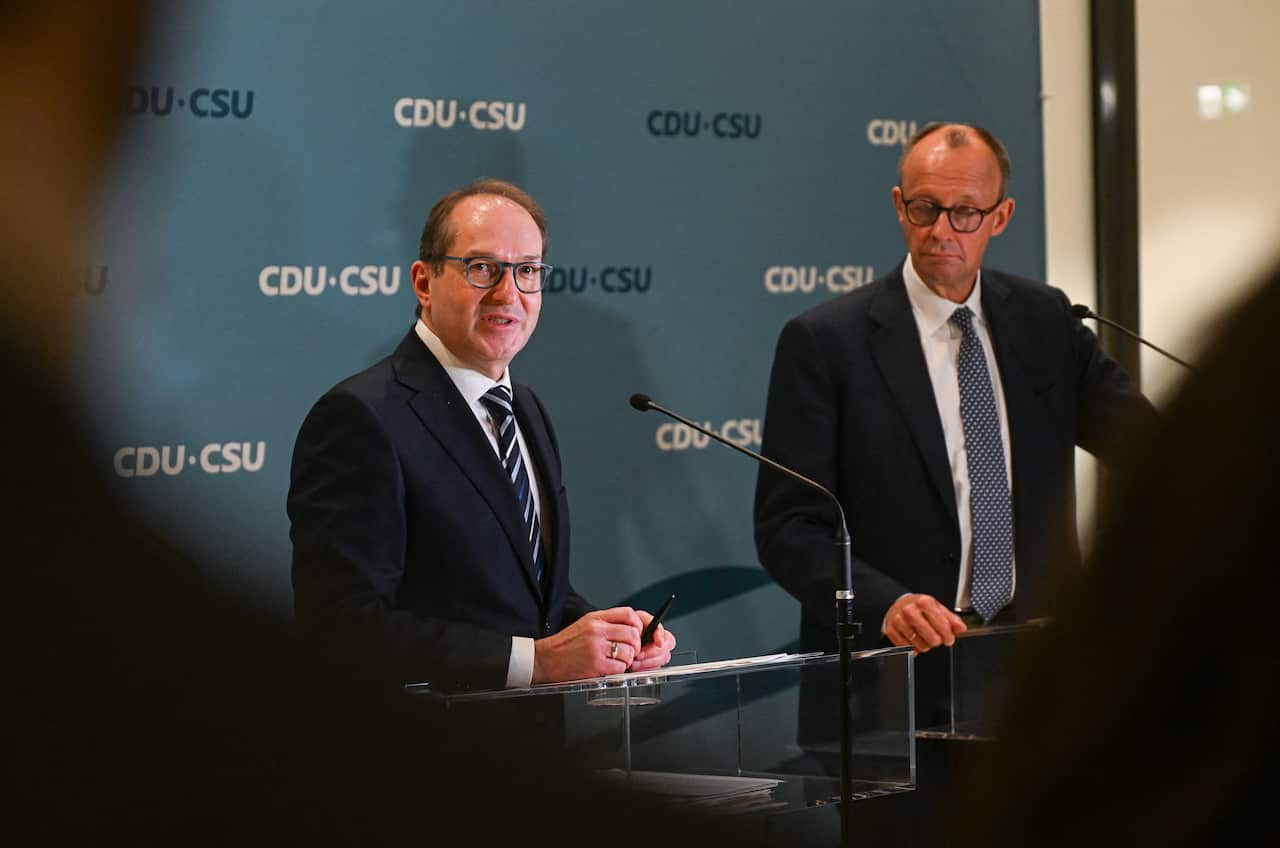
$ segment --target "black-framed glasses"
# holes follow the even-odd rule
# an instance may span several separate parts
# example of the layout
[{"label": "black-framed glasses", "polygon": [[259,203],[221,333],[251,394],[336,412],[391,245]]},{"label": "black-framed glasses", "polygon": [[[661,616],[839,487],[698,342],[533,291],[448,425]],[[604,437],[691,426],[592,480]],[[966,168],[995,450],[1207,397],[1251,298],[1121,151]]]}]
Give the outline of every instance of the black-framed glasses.
[{"label": "black-framed glasses", "polygon": [[517,289],[525,293],[536,293],[542,290],[545,281],[552,269],[551,265],[537,261],[504,262],[494,257],[481,255],[468,257],[439,255],[437,259],[461,262],[464,266],[464,277],[471,286],[481,289],[487,289],[496,287],[508,269],[512,269],[512,275]]},{"label": "black-framed glasses", "polygon": [[907,220],[914,225],[922,227],[932,226],[942,212],[946,212],[951,226],[957,233],[972,233],[980,228],[985,217],[999,207],[1004,198],[1003,197],[989,208],[983,209],[967,205],[959,205],[948,207],[939,205],[928,200],[903,198],[902,202]]}]

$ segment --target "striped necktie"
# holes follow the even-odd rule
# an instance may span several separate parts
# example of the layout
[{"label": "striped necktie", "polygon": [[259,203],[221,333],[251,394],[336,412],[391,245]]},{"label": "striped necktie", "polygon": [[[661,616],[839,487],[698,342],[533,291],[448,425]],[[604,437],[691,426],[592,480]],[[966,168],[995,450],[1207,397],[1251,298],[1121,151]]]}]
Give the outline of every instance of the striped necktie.
[{"label": "striped necktie", "polygon": [[1009,485],[999,419],[985,354],[972,324],[973,312],[967,307],[960,307],[953,312],[950,319],[962,332],[957,364],[961,415],[970,486],[973,562],[971,589],[971,605],[984,622],[990,621],[1013,597],[1013,529]]},{"label": "striped necktie", "polygon": [[481,401],[488,410],[496,431],[499,450],[525,524],[539,589],[543,590],[543,583],[545,559],[541,536],[539,519],[534,502],[529,473],[523,460],[516,434],[516,427],[510,390],[501,385],[495,385],[481,397]]}]

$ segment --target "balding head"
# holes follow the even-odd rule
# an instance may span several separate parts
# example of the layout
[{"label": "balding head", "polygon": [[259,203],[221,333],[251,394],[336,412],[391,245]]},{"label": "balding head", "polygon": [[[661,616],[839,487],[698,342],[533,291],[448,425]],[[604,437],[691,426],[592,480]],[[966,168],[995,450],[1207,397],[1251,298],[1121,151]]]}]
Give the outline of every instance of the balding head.
[{"label": "balding head", "polygon": [[918,144],[936,135],[940,136],[934,141],[939,141],[952,148],[956,148],[972,144],[983,144],[990,150],[995,159],[1000,174],[999,197],[1003,198],[1007,193],[1011,167],[1009,155],[1003,143],[990,131],[979,126],[964,124],[952,124],[935,122],[927,125],[912,135],[905,145],[898,164],[898,185],[902,184],[904,163]]},{"label": "balding head", "polygon": [[912,137],[899,163],[899,182],[892,192],[895,209],[911,259],[911,265],[925,285],[940,296],[961,304],[971,295],[989,239],[1005,231],[1014,209],[1013,199],[1007,196],[1008,158],[1001,143],[985,130],[964,125],[929,125]]}]

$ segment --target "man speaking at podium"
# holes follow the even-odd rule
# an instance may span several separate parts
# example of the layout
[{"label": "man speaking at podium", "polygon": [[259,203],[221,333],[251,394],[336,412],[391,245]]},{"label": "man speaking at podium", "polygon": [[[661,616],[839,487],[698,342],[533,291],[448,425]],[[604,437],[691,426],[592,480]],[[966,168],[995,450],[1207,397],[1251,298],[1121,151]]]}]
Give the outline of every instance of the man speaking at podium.
[{"label": "man speaking at podium", "polygon": [[[981,266],[987,243],[1009,226],[1015,203],[1007,194],[1010,162],[1003,144],[986,130],[973,126],[932,124],[918,131],[905,145],[892,198],[909,252],[902,266],[867,286],[823,304],[788,322],[779,338],[770,382],[762,453],[829,487],[843,504],[852,538],[855,616],[862,624],[861,648],[909,644],[921,653],[953,641],[973,623],[1012,622],[1048,613],[1042,593],[1051,564],[1079,565],[1074,504],[1074,450],[1077,444],[1109,462],[1123,455],[1125,439],[1154,420],[1154,411],[1073,313],[1066,295],[1053,288]],[[760,562],[802,605],[802,648],[834,650],[834,511],[821,495],[761,466],[755,499],[755,531]],[[931,723],[929,692],[919,693],[918,723]]]},{"label": "man speaking at podium", "polygon": [[597,611],[573,590],[569,577],[569,514],[555,433],[542,402],[529,387],[512,382],[509,365],[536,329],[548,266],[542,262],[548,240],[543,212],[530,196],[509,182],[482,180],[442,197],[430,212],[411,274],[420,318],[391,356],[334,387],[315,404],[301,427],[294,450],[289,497],[296,615],[301,628],[336,655],[407,681],[427,682],[446,690],[517,687],[656,668],[668,663],[675,638],[664,628],[643,648],[640,634],[650,614],[624,607]]}]

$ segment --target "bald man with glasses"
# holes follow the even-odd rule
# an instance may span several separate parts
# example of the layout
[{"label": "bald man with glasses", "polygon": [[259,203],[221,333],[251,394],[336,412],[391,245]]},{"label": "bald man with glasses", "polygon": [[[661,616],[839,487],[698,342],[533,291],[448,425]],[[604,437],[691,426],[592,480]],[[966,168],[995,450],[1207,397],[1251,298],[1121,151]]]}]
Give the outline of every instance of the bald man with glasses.
[{"label": "bald man with glasses", "polygon": [[[856,619],[863,624],[861,646],[911,645],[918,653],[953,644],[956,636],[976,624],[1016,622],[1052,611],[1042,592],[1051,568],[1079,566],[1074,499],[1074,449],[1078,445],[1110,462],[1124,455],[1126,441],[1154,422],[1154,411],[1078,318],[1062,291],[981,266],[988,242],[1009,227],[1016,203],[1008,194],[1010,160],[1002,142],[979,126],[933,124],[915,133],[904,149],[892,198],[909,254],[898,268],[870,285],[822,304],[787,323],[779,338],[770,382],[762,452],[831,488],[841,500],[852,536]],[[834,650],[833,512],[821,496],[762,466],[755,491],[755,534],[760,562],[802,605],[802,645],[805,650]],[[917,725],[929,725],[936,693],[919,693]]]}]

